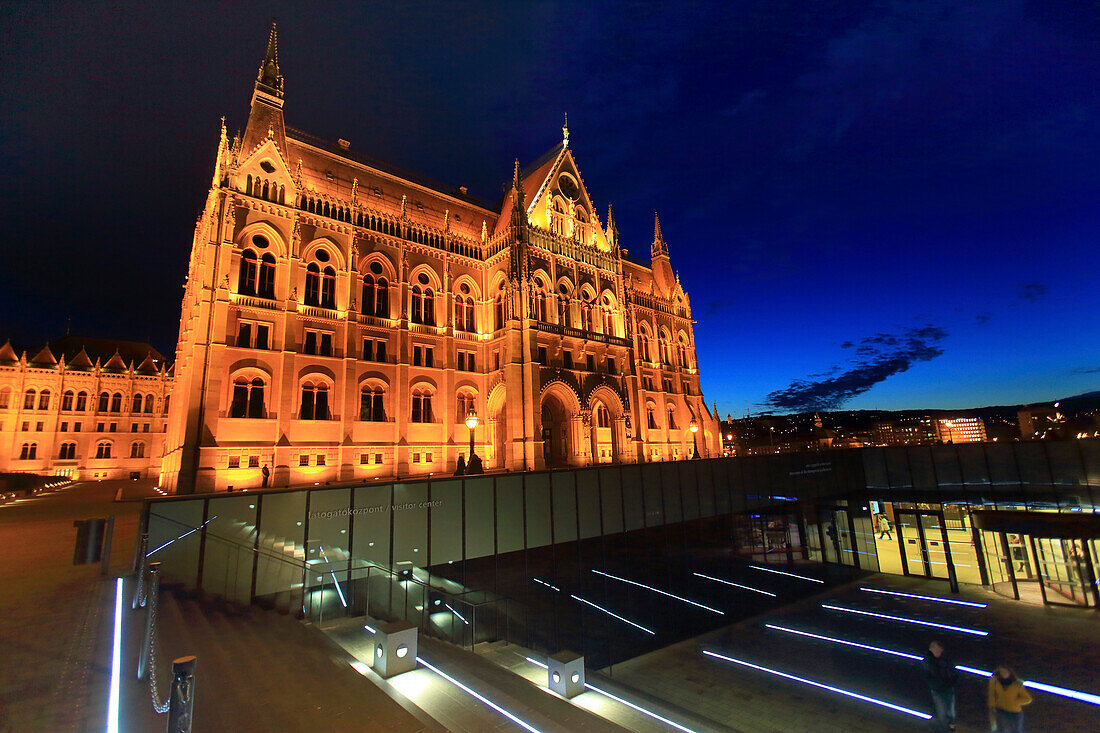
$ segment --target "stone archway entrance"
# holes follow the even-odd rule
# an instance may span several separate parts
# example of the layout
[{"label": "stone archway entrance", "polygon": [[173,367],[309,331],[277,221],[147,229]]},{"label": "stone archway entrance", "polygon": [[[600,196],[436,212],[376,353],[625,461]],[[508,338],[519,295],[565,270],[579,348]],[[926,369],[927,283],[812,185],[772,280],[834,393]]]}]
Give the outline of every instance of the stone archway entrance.
[{"label": "stone archway entrance", "polygon": [[541,402],[541,436],[544,463],[548,467],[560,467],[577,464],[578,451],[575,442],[575,424],[579,410],[575,396],[560,385],[549,387],[543,394]]},{"label": "stone archway entrance", "polygon": [[617,463],[623,461],[623,446],[625,438],[625,425],[624,412],[621,400],[613,391],[605,386],[601,386],[594,391],[589,401],[590,419],[590,449],[592,463]]},{"label": "stone archway entrance", "polygon": [[498,384],[492,391],[489,396],[486,409],[487,415],[485,438],[489,444],[486,459],[486,468],[493,469],[504,469],[509,468],[506,397],[506,387],[502,384]]}]

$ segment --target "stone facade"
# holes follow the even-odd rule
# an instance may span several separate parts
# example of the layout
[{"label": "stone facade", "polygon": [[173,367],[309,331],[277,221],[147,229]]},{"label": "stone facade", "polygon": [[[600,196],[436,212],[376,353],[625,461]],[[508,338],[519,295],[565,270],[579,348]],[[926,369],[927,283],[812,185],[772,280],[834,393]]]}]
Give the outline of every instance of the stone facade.
[{"label": "stone facade", "polygon": [[284,125],[284,97],[273,27],[243,134],[230,141],[223,125],[206,204],[196,225],[183,303],[163,472],[165,484],[181,492],[260,487],[262,467],[269,466],[272,487],[450,472],[469,454],[468,412],[476,413],[475,450],[487,470],[523,471],[555,466],[690,458],[720,454],[718,422],[701,395],[689,300],[673,272],[660,226],[655,222],[650,265],[632,261],[621,246],[611,210],[602,223],[585,188],[564,128],[561,142],[525,169],[517,161],[507,193],[496,206],[486,206],[467,194],[392,169],[355,151],[346,141],[327,142]]},{"label": "stone facade", "polygon": [[159,478],[173,378],[161,354],[147,344],[65,336],[33,352],[17,354],[9,342],[0,347],[0,471],[65,476],[78,480],[144,478]]}]

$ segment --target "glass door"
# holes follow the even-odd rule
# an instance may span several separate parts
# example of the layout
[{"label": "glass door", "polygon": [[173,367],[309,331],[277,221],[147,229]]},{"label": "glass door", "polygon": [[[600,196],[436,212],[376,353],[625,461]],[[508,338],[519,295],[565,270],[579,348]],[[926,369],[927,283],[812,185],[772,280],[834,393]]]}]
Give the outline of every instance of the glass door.
[{"label": "glass door", "polygon": [[904,573],[908,575],[947,579],[951,581],[954,589],[957,582],[955,575],[946,527],[941,511],[918,510],[897,511],[897,531]]},{"label": "glass door", "polygon": [[1079,606],[1087,606],[1094,605],[1094,594],[1092,588],[1091,558],[1087,558],[1085,554],[1089,549],[1083,541],[1071,539],[1030,538],[1036,562],[1040,586],[1045,602],[1049,604]]}]

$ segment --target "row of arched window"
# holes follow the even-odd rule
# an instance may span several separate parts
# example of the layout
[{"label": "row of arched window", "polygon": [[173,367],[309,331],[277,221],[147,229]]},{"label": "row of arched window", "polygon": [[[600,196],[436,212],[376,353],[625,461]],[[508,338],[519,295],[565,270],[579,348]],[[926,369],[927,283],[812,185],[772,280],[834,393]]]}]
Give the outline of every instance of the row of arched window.
[{"label": "row of arched window", "polygon": [[[648,404],[646,409],[647,411],[647,427],[654,430],[659,429],[656,417],[656,406],[652,404]],[[668,429],[673,430],[679,428],[675,416],[676,410],[671,404],[667,408],[667,421],[666,425]]]},{"label": "row of arched window", "polygon": [[[32,388],[24,391],[23,410],[49,410],[52,394],[49,388],[39,391]],[[61,396],[61,411],[86,412],[89,394],[85,391],[75,392],[67,389]],[[96,411],[104,413],[108,412],[122,413],[124,395],[120,392],[110,393],[105,391],[100,393]],[[150,414],[154,412],[155,394],[133,393],[130,412]],[[0,408],[8,407],[9,402],[8,397],[11,392],[5,388],[0,394]],[[164,414],[167,414],[168,399],[166,396],[164,406]]]},{"label": "row of arched window", "polygon": [[305,211],[329,218],[331,218],[348,223],[352,223],[351,210],[347,207],[329,203],[329,201],[308,196],[302,196],[299,204],[299,208]]},{"label": "row of arched window", "polygon": [[[682,332],[678,337],[674,350],[669,341],[668,334],[664,333],[657,339],[657,351],[654,355],[651,335],[643,324],[639,331],[639,341],[641,353],[643,360],[651,363],[658,362],[665,365],[678,365],[687,369],[692,366],[689,357],[689,347],[685,336]],[[675,362],[673,358],[674,352],[676,357]]]},{"label": "row of arched window", "polygon": [[[67,442],[60,444],[58,460],[70,460],[76,458],[76,442]],[[112,458],[112,444],[108,441],[100,441],[96,446],[95,459],[107,459]],[[20,460],[35,460],[37,456],[37,443],[25,443],[21,445]],[[130,458],[144,458],[145,444],[141,442],[131,443]]]},{"label": "row of arched window", "polygon": [[246,191],[249,195],[279,204],[285,204],[285,187],[275,182],[248,175],[246,179]]},{"label": "row of arched window", "polygon": [[258,258],[256,252],[251,249],[247,249],[242,253],[238,276],[238,293],[270,299],[275,298],[275,256],[268,251]]}]

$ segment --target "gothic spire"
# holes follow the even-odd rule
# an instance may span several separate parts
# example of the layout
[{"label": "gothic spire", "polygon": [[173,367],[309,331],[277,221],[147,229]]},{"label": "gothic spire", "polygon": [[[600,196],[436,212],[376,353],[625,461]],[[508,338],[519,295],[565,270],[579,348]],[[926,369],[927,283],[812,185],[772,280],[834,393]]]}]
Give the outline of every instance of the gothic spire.
[{"label": "gothic spire", "polygon": [[610,244],[614,247],[618,247],[618,231],[614,219],[612,207],[611,203],[609,201],[606,228],[606,235]]},{"label": "gothic spire", "polygon": [[654,240],[651,246],[651,256],[656,257],[661,256],[668,257],[668,250],[662,234],[659,218],[655,211],[655,221]]},{"label": "gothic spire", "polygon": [[273,20],[270,32],[265,56],[259,68],[257,79],[257,87],[263,87],[264,90],[281,98],[283,94],[283,78],[280,73],[278,62],[278,44],[276,24]]},{"label": "gothic spire", "polygon": [[520,210],[524,210],[525,196],[520,179],[520,168],[518,158],[514,162],[514,171],[512,187],[513,189],[513,208]]},{"label": "gothic spire", "polygon": [[563,148],[568,148],[569,140],[568,118],[567,111],[564,115],[564,123],[562,128],[563,138]]}]

